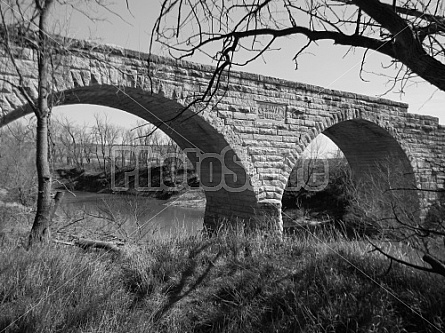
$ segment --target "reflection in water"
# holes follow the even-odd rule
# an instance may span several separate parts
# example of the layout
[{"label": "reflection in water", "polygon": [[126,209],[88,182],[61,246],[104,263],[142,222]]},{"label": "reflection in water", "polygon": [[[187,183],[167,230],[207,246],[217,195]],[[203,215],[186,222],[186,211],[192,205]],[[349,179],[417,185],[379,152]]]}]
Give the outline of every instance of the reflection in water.
[{"label": "reflection in water", "polygon": [[137,240],[180,235],[195,235],[202,229],[204,208],[188,208],[169,206],[170,201],[159,200],[147,197],[123,195],[103,194],[80,192],[75,192],[75,196],[69,193],[65,194],[64,203],[60,209],[64,215],[71,219],[82,219],[81,223],[77,223],[75,232],[113,234],[125,239]]}]

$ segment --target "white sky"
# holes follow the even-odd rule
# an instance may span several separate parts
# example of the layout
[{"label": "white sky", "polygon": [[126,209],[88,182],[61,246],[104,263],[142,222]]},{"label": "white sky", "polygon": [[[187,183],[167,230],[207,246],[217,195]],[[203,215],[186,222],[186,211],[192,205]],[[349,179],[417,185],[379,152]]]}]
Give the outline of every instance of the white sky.
[{"label": "white sky", "polygon": [[[247,67],[240,68],[240,70],[295,81],[312,84],[326,88],[353,92],[371,96],[379,96],[389,89],[387,78],[370,74],[364,76],[369,82],[360,81],[359,74],[360,64],[363,51],[358,50],[345,56],[348,48],[339,46],[334,46],[328,41],[319,43],[318,47],[313,46],[299,59],[299,69],[295,71],[295,65],[292,61],[293,56],[306,40],[302,38],[292,38],[280,41],[280,50],[270,52],[266,56]],[[155,19],[160,9],[159,0],[129,0],[131,15],[125,7],[125,1],[118,0],[119,4],[108,8],[122,15],[123,20],[106,12],[92,14],[108,20],[93,23],[77,13],[65,12],[58,10],[57,14],[64,18],[63,29],[71,37],[82,39],[90,39],[108,44],[112,44],[144,52],[148,52],[149,36]],[[386,94],[384,98],[405,102],[409,104],[409,112],[429,115],[439,117],[440,123],[445,124],[445,93],[438,90],[429,84],[430,83],[413,84],[406,89],[405,95],[394,93]],[[94,112],[103,112],[104,108],[98,108],[83,105],[81,106],[64,106],[56,109],[56,114],[63,114],[81,124],[92,121]],[[129,127],[136,123],[137,118],[121,111],[109,109],[107,113],[112,122]],[[370,71],[378,71],[383,63],[387,63],[390,59],[374,52],[367,57],[366,68]],[[192,59],[197,62],[209,62],[203,55]],[[162,51],[157,47],[157,53],[163,55]],[[66,31],[67,22],[71,28]]]}]

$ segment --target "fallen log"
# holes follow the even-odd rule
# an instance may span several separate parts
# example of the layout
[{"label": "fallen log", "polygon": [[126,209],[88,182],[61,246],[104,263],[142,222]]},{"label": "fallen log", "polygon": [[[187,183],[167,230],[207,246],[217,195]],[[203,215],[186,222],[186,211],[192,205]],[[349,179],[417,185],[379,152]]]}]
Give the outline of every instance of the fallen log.
[{"label": "fallen log", "polygon": [[58,240],[54,240],[54,242],[61,244],[73,246],[77,246],[83,249],[95,248],[107,250],[105,251],[111,251],[116,253],[120,253],[122,251],[121,250],[118,245],[114,243],[96,240],[86,239],[78,239],[71,242],[64,241]]}]

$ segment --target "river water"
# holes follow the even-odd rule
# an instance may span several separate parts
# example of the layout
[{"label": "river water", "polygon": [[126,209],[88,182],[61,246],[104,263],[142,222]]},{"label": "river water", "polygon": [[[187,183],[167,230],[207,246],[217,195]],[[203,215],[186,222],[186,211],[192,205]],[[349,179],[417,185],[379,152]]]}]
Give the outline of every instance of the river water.
[{"label": "river water", "polygon": [[100,194],[85,192],[78,192],[70,193],[66,192],[62,204],[58,210],[58,214],[65,222],[64,230],[70,229],[70,232],[92,237],[96,237],[105,234],[113,235],[126,240],[138,240],[181,235],[194,235],[200,232],[203,224],[204,208],[187,208],[171,205],[172,200],[160,200],[148,197],[124,195]]}]

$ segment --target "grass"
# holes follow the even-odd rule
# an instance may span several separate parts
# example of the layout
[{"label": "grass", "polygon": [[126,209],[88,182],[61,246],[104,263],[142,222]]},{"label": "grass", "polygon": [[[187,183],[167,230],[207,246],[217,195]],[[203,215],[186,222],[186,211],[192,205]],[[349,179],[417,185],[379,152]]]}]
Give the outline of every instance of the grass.
[{"label": "grass", "polygon": [[15,243],[10,242],[0,247],[0,332],[264,332],[440,332],[445,330],[445,285],[442,277],[422,273],[395,264],[388,272],[388,261],[377,254],[369,252],[370,246],[363,242],[346,240],[335,234],[315,234],[303,233],[283,240],[254,233],[247,235],[222,231],[215,237],[176,237],[150,242],[142,246],[126,246],[121,256],[54,245],[27,252]]}]

